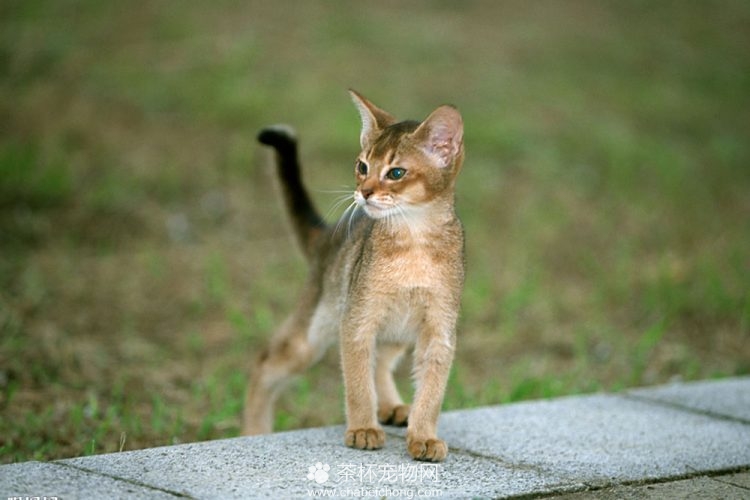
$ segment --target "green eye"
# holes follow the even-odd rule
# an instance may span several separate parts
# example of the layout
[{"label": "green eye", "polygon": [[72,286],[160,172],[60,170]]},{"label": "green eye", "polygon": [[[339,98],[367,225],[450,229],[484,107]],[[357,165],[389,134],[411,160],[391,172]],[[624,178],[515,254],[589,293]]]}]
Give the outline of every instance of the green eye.
[{"label": "green eye", "polygon": [[403,168],[397,167],[389,170],[386,174],[386,178],[396,181],[401,179],[405,176],[407,171]]},{"label": "green eye", "polygon": [[368,165],[360,160],[361,161],[357,161],[356,168],[356,170],[359,175],[366,176],[368,172]]}]

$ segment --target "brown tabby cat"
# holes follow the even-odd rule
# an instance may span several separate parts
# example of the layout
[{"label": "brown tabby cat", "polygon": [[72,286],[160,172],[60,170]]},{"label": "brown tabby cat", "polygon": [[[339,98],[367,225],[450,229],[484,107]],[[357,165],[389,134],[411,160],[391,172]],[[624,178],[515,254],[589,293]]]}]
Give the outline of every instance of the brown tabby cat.
[{"label": "brown tabby cat", "polygon": [[[440,106],[423,123],[397,120],[354,91],[350,92],[362,118],[361,153],[356,161],[354,201],[337,226],[328,227],[314,207],[301,181],[295,136],[289,128],[270,127],[260,132],[259,141],[274,148],[285,199],[296,234],[312,269],[296,308],[272,339],[269,348],[262,353],[251,376],[246,399],[243,427],[245,435],[271,432],[274,402],[290,378],[314,364],[337,339],[340,343],[347,416],[346,445],[361,449],[378,449],[384,445],[385,435],[379,423],[407,426],[407,444],[410,455],[418,460],[441,461],[448,455],[445,442],[437,438],[436,427],[455,347],[455,330],[464,278],[463,230],[454,210],[454,186],[464,158],[462,117],[453,106]],[[403,403],[391,374],[408,346],[414,345],[414,374],[416,389],[412,407]]]}]

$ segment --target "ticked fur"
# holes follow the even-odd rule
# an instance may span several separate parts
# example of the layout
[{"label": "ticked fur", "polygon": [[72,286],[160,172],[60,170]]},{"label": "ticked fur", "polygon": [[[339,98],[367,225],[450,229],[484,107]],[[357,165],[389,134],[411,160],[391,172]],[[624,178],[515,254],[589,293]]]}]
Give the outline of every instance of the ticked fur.
[{"label": "ticked fur", "polygon": [[[455,331],[464,276],[463,231],[454,209],[454,184],[463,162],[463,126],[460,114],[451,106],[440,106],[422,122],[400,122],[354,91],[350,92],[361,117],[360,153],[355,163],[356,186],[352,204],[337,225],[325,226],[302,185],[294,136],[286,129],[272,127],[261,132],[258,140],[275,148],[285,198],[297,236],[312,269],[296,308],[273,337],[268,348],[261,354],[251,376],[245,403],[243,430],[247,435],[272,431],[273,404],[288,380],[317,361],[331,344],[339,341],[345,390],[347,426],[344,443],[354,448],[373,449],[383,447],[385,435],[380,424],[407,425],[408,452],[417,460],[440,461],[447,455],[447,445],[437,437],[437,421],[455,349]],[[393,370],[408,347],[413,346],[415,393],[411,407],[402,401],[392,377]]]}]

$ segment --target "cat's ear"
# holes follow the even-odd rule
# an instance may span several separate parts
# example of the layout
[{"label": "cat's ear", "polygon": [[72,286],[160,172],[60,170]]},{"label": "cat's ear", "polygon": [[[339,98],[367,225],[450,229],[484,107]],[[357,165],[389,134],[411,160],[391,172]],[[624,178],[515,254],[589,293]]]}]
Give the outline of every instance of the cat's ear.
[{"label": "cat's ear", "polygon": [[383,129],[391,125],[397,121],[392,115],[376,106],[354,90],[350,89],[349,92],[355,105],[360,113],[362,124],[360,139],[362,149],[366,149],[379,136]]},{"label": "cat's ear", "polygon": [[441,168],[446,168],[452,165],[459,155],[462,149],[463,139],[463,123],[461,115],[455,107],[448,105],[442,105],[429,115],[414,133],[414,137],[419,141],[424,152],[435,161],[436,165]]}]

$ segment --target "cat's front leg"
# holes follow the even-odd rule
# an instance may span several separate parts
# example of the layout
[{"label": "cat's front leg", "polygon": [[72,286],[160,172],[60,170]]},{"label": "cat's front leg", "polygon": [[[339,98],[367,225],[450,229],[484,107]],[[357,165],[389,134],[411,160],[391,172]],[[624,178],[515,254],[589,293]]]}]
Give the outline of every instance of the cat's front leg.
[{"label": "cat's front leg", "polygon": [[369,450],[382,448],[385,442],[385,434],[376,417],[376,394],[373,371],[373,364],[375,344],[374,334],[364,334],[358,329],[342,328],[341,349],[341,359],[345,390],[347,429],[345,433],[345,444],[350,447]]},{"label": "cat's front leg", "polygon": [[414,459],[426,461],[439,462],[446,458],[448,451],[446,443],[437,437],[437,423],[455,350],[455,335],[453,330],[427,329],[418,337],[414,355],[416,383],[417,387],[408,421],[407,436],[407,447],[410,454]]}]

